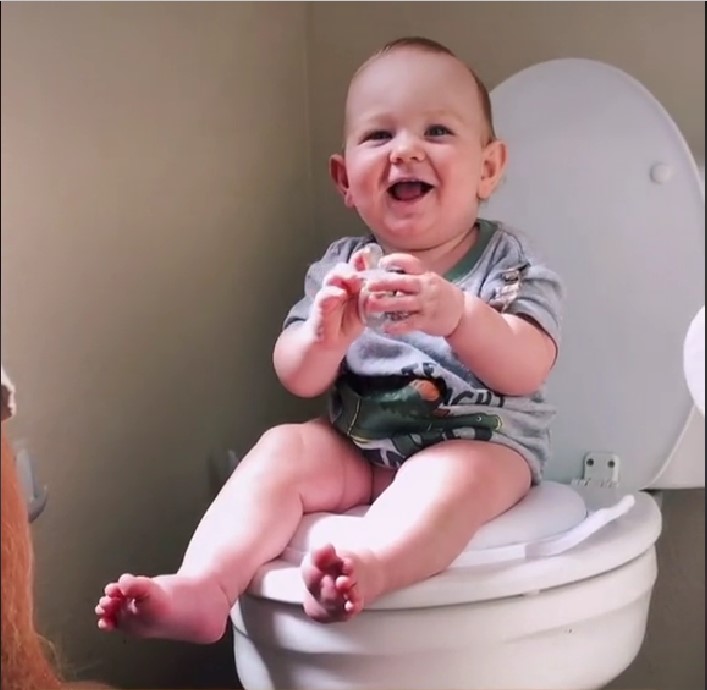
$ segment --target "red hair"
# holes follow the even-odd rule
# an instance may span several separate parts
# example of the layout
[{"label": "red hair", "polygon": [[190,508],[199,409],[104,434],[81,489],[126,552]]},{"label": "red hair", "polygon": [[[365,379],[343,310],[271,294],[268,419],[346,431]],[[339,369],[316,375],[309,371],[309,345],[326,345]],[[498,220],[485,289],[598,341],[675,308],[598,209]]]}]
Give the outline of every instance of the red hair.
[{"label": "red hair", "polygon": [[109,687],[103,685],[83,683],[64,685],[45,654],[45,642],[35,630],[33,615],[33,555],[27,503],[21,493],[13,450],[6,434],[4,422],[14,414],[14,390],[3,368],[2,372],[0,510],[1,514],[0,561],[1,566],[0,581],[1,596],[0,615],[1,620],[0,639],[1,656],[0,663],[0,689],[5,690],[53,690],[83,687],[88,688]]},{"label": "red hair", "polygon": [[45,655],[41,639],[35,630],[33,618],[33,578],[32,555],[27,506],[20,490],[13,452],[3,425],[2,436],[0,490],[1,532],[1,612],[0,645],[1,649],[0,686],[3,690],[55,690],[62,686]]}]

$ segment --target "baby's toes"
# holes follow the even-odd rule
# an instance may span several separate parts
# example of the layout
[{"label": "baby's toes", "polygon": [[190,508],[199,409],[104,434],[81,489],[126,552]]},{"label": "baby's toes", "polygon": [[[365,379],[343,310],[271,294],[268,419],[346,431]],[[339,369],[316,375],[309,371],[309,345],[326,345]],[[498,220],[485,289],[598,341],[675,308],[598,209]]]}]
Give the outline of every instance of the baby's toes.
[{"label": "baby's toes", "polygon": [[117,626],[114,619],[105,617],[99,617],[98,620],[97,625],[100,630],[106,631],[110,631],[115,630]]},{"label": "baby's toes", "polygon": [[114,618],[119,612],[124,605],[126,600],[123,596],[106,596],[101,597],[95,609],[96,613],[99,617]]},{"label": "baby's toes", "polygon": [[111,601],[106,602],[107,597],[103,597],[95,608],[95,612],[99,629],[104,630],[111,630],[117,628],[118,607]]},{"label": "baby's toes", "polygon": [[105,586],[104,591],[105,595],[112,597],[119,597],[123,596],[120,584],[117,582],[111,582]]},{"label": "baby's toes", "polygon": [[121,604],[123,600],[123,597],[119,597],[104,595],[99,599],[97,608],[101,608],[103,610],[108,611],[117,609]]},{"label": "baby's toes", "polygon": [[341,575],[335,579],[335,587],[337,592],[342,595],[347,594],[351,590],[355,583],[353,579],[348,575]]},{"label": "baby's toes", "polygon": [[342,575],[353,575],[355,571],[356,564],[354,560],[349,556],[340,556],[340,571]]},{"label": "baby's toes", "polygon": [[318,597],[320,592],[322,580],[324,576],[322,570],[310,563],[306,562],[301,565],[301,574],[308,592],[314,597]]}]

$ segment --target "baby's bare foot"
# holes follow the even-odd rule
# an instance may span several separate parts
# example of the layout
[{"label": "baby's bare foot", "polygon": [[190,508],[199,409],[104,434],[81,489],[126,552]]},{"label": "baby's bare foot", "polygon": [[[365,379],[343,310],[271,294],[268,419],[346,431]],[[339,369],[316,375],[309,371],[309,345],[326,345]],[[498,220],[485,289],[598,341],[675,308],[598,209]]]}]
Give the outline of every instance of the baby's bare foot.
[{"label": "baby's bare foot", "polygon": [[322,622],[334,622],[347,620],[356,615],[363,609],[365,600],[368,604],[374,595],[373,583],[378,580],[374,572],[374,562],[352,552],[337,552],[333,546],[328,545],[312,551],[302,565],[302,575],[308,594],[305,595],[304,606],[305,611],[312,619]]},{"label": "baby's bare foot", "polygon": [[224,633],[230,610],[230,604],[224,592],[216,580],[205,578],[191,578],[177,574],[148,578],[125,574],[116,582],[108,584],[95,609],[100,629],[109,631],[117,629],[142,637],[171,639],[206,644],[216,642]]}]

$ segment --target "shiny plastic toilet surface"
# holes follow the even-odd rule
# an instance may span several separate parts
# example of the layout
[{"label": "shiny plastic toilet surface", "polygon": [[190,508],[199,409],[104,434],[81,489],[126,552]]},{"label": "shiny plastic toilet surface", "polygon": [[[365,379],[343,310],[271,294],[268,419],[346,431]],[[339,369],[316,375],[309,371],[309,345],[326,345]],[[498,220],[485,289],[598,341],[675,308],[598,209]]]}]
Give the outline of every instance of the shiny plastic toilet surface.
[{"label": "shiny plastic toilet surface", "polygon": [[684,372],[688,386],[696,407],[704,417],[705,411],[705,307],[703,306],[693,319],[685,339],[683,351]]}]

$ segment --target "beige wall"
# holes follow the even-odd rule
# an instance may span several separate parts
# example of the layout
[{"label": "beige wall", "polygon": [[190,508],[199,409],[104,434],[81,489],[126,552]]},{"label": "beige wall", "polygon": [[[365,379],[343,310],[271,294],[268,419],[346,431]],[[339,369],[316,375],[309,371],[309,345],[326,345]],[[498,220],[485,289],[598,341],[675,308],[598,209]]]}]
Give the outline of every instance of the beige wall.
[{"label": "beige wall", "polygon": [[[192,687],[225,684],[229,654],[226,644],[214,649],[128,641],[96,634],[91,610],[105,580],[124,570],[150,573],[174,568],[208,497],[207,456],[228,445],[244,451],[269,424],[310,411],[281,392],[271,371],[270,350],[282,314],[298,290],[305,262],[332,236],[359,228],[357,219],[342,209],[326,177],[326,158],[338,146],[346,79],[368,52],[399,34],[420,33],[442,40],[471,62],[491,86],[531,62],[566,55],[593,57],[617,64],[644,82],[668,108],[697,154],[704,155],[704,3],[439,3],[322,3],[2,4],[2,359],[20,386],[20,415],[13,428],[15,437],[28,437],[50,491],[50,504],[37,526],[39,618],[79,676],[99,676],[125,687]],[[671,495],[666,502],[666,529],[659,554],[661,570],[646,643],[638,661],[614,687],[692,690],[704,684],[704,491]]]},{"label": "beige wall", "polygon": [[309,188],[305,53],[305,6],[298,4],[2,3],[2,359],[18,384],[20,412],[12,433],[28,437],[50,491],[48,509],[36,524],[39,613],[44,628],[80,675],[97,674],[124,686],[195,686],[215,658],[215,651],[158,643],[139,644],[97,634],[92,610],[105,582],[124,571],[151,573],[174,569],[208,498],[207,455],[227,445],[244,451],[267,426],[300,412],[277,384],[271,366],[271,344],[313,248]]}]

